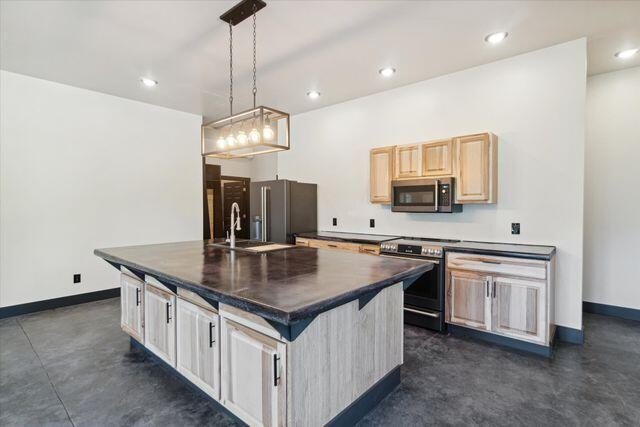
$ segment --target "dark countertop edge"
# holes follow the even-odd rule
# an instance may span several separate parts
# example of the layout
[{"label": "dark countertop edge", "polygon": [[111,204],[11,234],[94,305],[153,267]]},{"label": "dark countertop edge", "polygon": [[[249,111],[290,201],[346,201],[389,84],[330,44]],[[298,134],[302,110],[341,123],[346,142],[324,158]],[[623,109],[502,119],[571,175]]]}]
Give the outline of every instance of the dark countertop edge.
[{"label": "dark countertop edge", "polygon": [[294,236],[298,236],[303,238],[307,238],[320,240],[345,242],[362,243],[376,245],[380,244],[380,243],[400,238],[402,236],[393,236],[389,235],[387,240],[374,240],[366,239],[367,234],[365,233],[336,232],[332,231],[327,231],[325,232],[352,234],[361,235],[364,237],[362,239],[344,238],[329,236],[321,236],[316,234],[319,232],[305,232],[295,233]]},{"label": "dark countertop edge", "polygon": [[[492,249],[487,249],[469,248],[453,246],[444,246],[443,249],[447,252],[457,252],[478,254],[485,255],[494,255],[525,259],[532,259],[550,261],[556,252],[556,247],[549,247],[553,250],[548,254],[536,254],[528,252],[517,252]],[[540,245],[531,245],[535,247]]]},{"label": "dark countertop edge", "polygon": [[189,290],[217,301],[249,312],[284,325],[290,325],[310,317],[314,317],[322,313],[354,300],[373,291],[378,291],[411,277],[429,271],[433,268],[433,264],[428,262],[399,274],[390,277],[382,281],[365,286],[359,289],[348,292],[333,299],[317,302],[298,310],[286,312],[276,308],[213,291],[198,284],[175,278],[149,268],[106,253],[99,249],[95,249],[93,254],[107,261],[145,273],[164,283]]}]

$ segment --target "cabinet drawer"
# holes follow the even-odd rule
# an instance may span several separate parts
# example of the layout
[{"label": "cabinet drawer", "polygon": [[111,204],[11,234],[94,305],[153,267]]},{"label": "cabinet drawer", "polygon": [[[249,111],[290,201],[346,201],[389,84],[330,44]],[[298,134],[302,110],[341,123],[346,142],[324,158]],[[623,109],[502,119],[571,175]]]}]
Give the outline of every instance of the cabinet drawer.
[{"label": "cabinet drawer", "polygon": [[379,255],[380,249],[381,248],[377,245],[365,244],[361,244],[360,243],[359,248],[360,253],[363,253],[373,255]]},{"label": "cabinet drawer", "polygon": [[513,258],[491,256],[456,253],[447,253],[447,269],[467,270],[488,273],[495,275],[502,275],[515,276],[543,280],[547,280],[547,262],[535,260],[524,260]]},{"label": "cabinet drawer", "polygon": [[309,246],[309,239],[304,238],[296,237],[295,241],[296,245],[303,246]]},{"label": "cabinet drawer", "polygon": [[309,247],[318,248],[336,249],[345,250],[356,252],[360,252],[360,245],[358,244],[346,242],[331,241],[308,239]]}]

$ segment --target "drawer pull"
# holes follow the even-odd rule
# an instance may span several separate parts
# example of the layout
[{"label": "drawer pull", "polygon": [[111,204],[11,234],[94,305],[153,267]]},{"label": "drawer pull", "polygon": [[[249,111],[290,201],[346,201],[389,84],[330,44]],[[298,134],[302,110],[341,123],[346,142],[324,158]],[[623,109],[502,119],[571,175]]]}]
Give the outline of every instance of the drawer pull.
[{"label": "drawer pull", "polygon": [[482,263],[493,264],[500,264],[502,263],[498,261],[488,260],[482,259],[484,260],[481,260]]}]

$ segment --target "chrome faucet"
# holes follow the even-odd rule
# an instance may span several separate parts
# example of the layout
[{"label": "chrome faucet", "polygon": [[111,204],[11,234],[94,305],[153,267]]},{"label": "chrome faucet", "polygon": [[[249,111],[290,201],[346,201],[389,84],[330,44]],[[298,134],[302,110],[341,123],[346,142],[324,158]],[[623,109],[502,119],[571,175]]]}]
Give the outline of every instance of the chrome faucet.
[{"label": "chrome faucet", "polygon": [[[230,230],[230,247],[235,249],[235,236],[234,229],[238,231],[242,230],[241,229],[240,224],[240,211],[238,203],[234,202],[231,207],[230,222],[231,225]],[[234,218],[234,209],[237,214],[237,218]]]}]

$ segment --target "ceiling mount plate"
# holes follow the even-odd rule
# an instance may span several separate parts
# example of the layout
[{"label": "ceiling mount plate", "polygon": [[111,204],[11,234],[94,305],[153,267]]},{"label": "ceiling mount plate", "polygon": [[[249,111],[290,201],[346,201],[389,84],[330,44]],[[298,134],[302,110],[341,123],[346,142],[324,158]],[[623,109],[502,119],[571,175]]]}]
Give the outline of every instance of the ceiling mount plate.
[{"label": "ceiling mount plate", "polygon": [[254,4],[256,8],[256,12],[267,6],[263,0],[243,0],[237,4],[222,15],[221,14],[220,19],[234,26],[253,15]]}]

